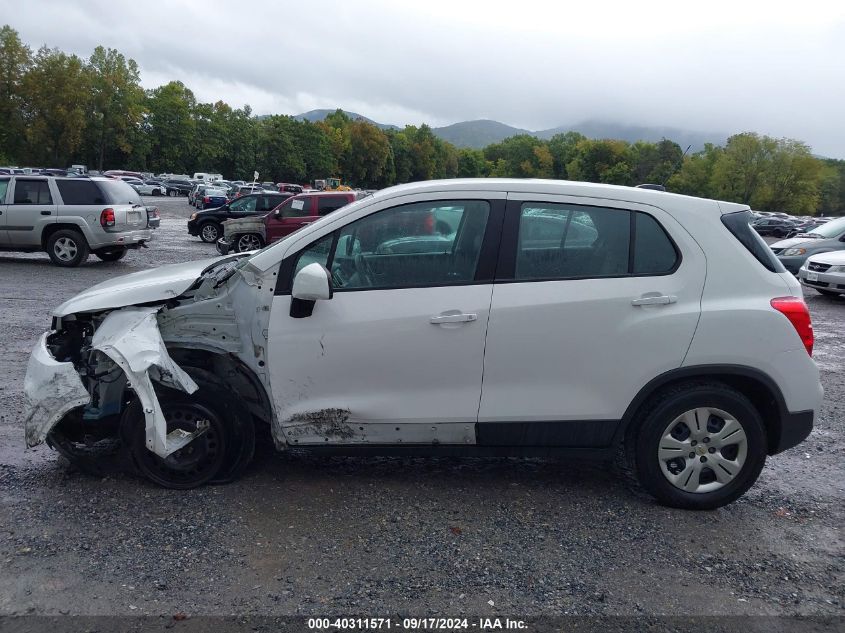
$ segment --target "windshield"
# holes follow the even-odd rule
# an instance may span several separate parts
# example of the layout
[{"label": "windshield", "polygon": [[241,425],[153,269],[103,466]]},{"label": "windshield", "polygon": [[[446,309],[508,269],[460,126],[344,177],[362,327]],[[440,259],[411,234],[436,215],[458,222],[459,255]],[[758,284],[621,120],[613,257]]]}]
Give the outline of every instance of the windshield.
[{"label": "windshield", "polygon": [[826,223],[812,230],[812,235],[818,235],[825,238],[835,238],[845,232],[845,217],[843,217]]}]

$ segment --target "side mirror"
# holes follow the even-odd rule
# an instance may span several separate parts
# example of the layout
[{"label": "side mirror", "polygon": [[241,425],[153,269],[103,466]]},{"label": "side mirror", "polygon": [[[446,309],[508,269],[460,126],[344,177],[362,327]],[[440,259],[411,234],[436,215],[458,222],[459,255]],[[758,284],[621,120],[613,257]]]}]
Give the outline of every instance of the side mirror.
[{"label": "side mirror", "polygon": [[293,281],[290,317],[301,318],[311,316],[316,301],[332,299],[333,293],[330,272],[322,265],[315,262],[304,267],[295,276]]},{"label": "side mirror", "polygon": [[273,217],[276,219],[280,219],[282,216],[282,214],[281,209],[276,209],[273,213]]}]

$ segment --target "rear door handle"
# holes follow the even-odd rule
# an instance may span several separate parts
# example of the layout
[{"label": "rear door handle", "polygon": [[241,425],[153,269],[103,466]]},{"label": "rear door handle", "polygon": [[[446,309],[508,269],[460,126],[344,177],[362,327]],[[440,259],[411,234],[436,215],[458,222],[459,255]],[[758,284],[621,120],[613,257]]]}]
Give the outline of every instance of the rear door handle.
[{"label": "rear door handle", "polygon": [[41,215],[46,216],[52,215],[51,214],[52,212],[50,211],[40,211]]},{"label": "rear door handle", "polygon": [[477,320],[477,314],[471,313],[459,313],[457,314],[447,314],[430,317],[430,323],[434,324],[471,322]]},{"label": "rear door handle", "polygon": [[645,296],[631,301],[633,306],[662,305],[676,303],[677,301],[677,296],[671,295],[655,295],[651,296]]}]

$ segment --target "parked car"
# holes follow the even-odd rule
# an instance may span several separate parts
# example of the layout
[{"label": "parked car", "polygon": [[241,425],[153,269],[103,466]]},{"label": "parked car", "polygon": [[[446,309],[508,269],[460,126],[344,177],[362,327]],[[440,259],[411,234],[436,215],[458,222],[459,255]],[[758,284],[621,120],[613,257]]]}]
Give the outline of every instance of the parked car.
[{"label": "parked car", "polygon": [[227,203],[228,199],[226,189],[225,189],[212,186],[205,188],[202,194],[197,196],[195,206],[199,209],[208,209],[221,207]]},{"label": "parked car", "polygon": [[790,272],[797,275],[800,268],[807,258],[816,254],[841,250],[845,249],[845,217],[823,224],[804,236],[791,238],[773,243],[771,249],[785,268]]},{"label": "parked car", "polygon": [[817,254],[808,257],[798,272],[799,279],[803,284],[816,290],[823,295],[832,296],[845,294],[845,249]]},{"label": "parked car", "polygon": [[244,252],[257,249],[278,240],[361,197],[354,192],[343,192],[331,193],[327,192],[316,194],[300,194],[283,201],[267,214],[233,218],[223,223],[223,237],[217,240],[217,251],[224,255],[230,252]]},{"label": "parked car", "polygon": [[54,264],[61,266],[77,266],[83,263],[91,252],[104,261],[115,261],[123,257],[127,249],[141,247],[151,239],[146,212],[136,191],[128,183],[107,178],[59,178],[44,176],[2,176],[0,180],[0,208],[4,224],[0,224],[0,250],[29,252],[45,251]]},{"label": "parked car", "polygon": [[751,225],[756,232],[762,236],[785,237],[794,230],[795,224],[792,220],[785,218],[772,215],[768,217],[755,221]]},{"label": "parked car", "polygon": [[222,222],[231,218],[267,213],[287,198],[291,194],[277,193],[258,193],[242,196],[217,208],[209,209],[192,214],[187,224],[189,235],[198,236],[205,242],[214,243],[223,235]]},{"label": "parked car", "polygon": [[175,179],[172,179],[164,181],[166,195],[171,197],[186,196],[190,193],[194,186],[189,180]]},{"label": "parked car", "polygon": [[303,193],[303,189],[302,185],[290,183],[277,183],[276,187],[278,191],[289,192],[294,194],[298,194]]},{"label": "parked car", "polygon": [[[748,225],[749,207],[634,188],[561,181],[455,179],[395,186],[348,205],[256,253],[167,266],[98,284],[54,309],[51,331],[41,336],[33,352],[24,386],[29,406],[24,418],[28,446],[47,440],[71,460],[85,465],[91,442],[112,440],[137,473],[164,487],[187,488],[240,475],[253,454],[256,423],[269,425],[277,447],[318,454],[489,455],[590,455],[604,460],[623,452],[642,486],[664,505],[707,510],[732,502],[755,483],[768,457],[798,444],[809,434],[823,398],[818,369],[812,359],[813,331],[801,288]],[[530,245],[520,239],[537,216],[558,215],[570,219],[596,230],[593,243]],[[424,218],[445,207],[460,219],[447,247],[431,252],[382,254],[383,239],[429,239],[431,226]],[[80,359],[97,358],[96,373]]]},{"label": "parked car", "polygon": [[161,219],[159,209],[157,206],[146,206],[148,223],[148,227],[151,229],[155,229],[159,228]]},{"label": "parked car", "polygon": [[123,170],[107,170],[102,173],[102,175],[108,177],[119,178],[123,176],[128,176],[133,177],[140,180],[144,180],[142,174],[139,172]]},{"label": "parked car", "polygon": [[129,182],[137,192],[142,195],[148,195],[159,196],[163,195],[166,190],[166,186],[158,181],[148,180],[138,184],[139,183]]},{"label": "parked car", "polygon": [[812,218],[812,219],[800,221],[796,223],[792,230],[786,237],[788,238],[805,235],[813,231],[827,222],[828,220],[821,218]]}]

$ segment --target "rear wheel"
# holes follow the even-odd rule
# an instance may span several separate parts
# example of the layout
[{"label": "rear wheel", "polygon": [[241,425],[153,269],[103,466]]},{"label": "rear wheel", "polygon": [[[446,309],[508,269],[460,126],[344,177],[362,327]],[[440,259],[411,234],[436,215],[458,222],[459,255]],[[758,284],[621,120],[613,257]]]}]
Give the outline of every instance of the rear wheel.
[{"label": "rear wheel", "polygon": [[209,243],[215,243],[220,235],[220,226],[213,222],[207,222],[200,226],[200,236],[203,241]]},{"label": "rear wheel", "polygon": [[169,197],[175,197],[179,195],[178,191],[174,189],[170,189],[167,193]]},{"label": "rear wheel", "polygon": [[765,429],[759,413],[744,395],[722,383],[683,383],[661,393],[648,404],[639,416],[626,442],[626,453],[640,484],[663,504],[684,509],[714,509],[730,503],[746,492],[755,482],[765,463],[767,448]]},{"label": "rear wheel", "polygon": [[62,229],[52,234],[47,241],[47,253],[54,264],[64,267],[73,267],[78,266],[86,260],[89,254],[89,247],[84,237],[80,232],[70,229]]},{"label": "rear wheel", "polygon": [[240,235],[238,238],[235,247],[236,252],[244,252],[259,249],[263,247],[263,242],[260,236],[254,233]]}]

